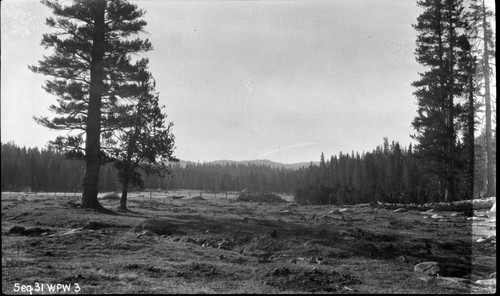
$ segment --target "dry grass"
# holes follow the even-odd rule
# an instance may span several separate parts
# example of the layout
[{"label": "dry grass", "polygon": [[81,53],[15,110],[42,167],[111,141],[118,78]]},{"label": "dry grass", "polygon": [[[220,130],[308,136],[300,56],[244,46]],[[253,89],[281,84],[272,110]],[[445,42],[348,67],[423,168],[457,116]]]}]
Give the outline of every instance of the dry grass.
[{"label": "dry grass", "polygon": [[[230,200],[190,200],[165,198],[133,197],[129,202],[130,213],[116,211],[117,215],[106,215],[73,207],[67,202],[80,203],[77,196],[39,196],[2,194],[2,293],[15,294],[15,285],[56,284],[78,284],[82,293],[360,293],[487,293],[495,291],[496,287],[472,284],[476,279],[485,279],[496,270],[495,243],[473,243],[481,236],[492,232],[487,218],[472,221],[462,214],[452,217],[449,212],[441,212],[450,222],[438,222],[412,210],[400,213],[387,209],[373,209],[369,207],[353,207],[342,214],[329,212],[339,207],[329,206],[295,206],[289,203],[249,203]],[[464,278],[470,281],[461,282],[431,278],[425,281],[412,271],[415,264],[424,261],[436,261],[447,268],[441,276]],[[106,208],[116,210],[119,200],[101,200]],[[28,232],[8,233],[15,226],[24,227]]]}]

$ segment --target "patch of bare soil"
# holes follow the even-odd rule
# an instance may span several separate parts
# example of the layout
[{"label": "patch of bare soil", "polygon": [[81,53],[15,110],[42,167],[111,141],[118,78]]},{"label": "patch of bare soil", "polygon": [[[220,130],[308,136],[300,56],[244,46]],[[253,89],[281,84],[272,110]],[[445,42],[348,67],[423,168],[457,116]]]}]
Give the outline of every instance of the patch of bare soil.
[{"label": "patch of bare soil", "polygon": [[353,289],[348,287],[362,282],[361,281],[349,273],[344,274],[337,272],[333,269],[329,270],[325,268],[312,267],[311,269],[305,268],[276,267],[272,271],[265,273],[263,278],[267,281],[263,283],[277,288],[281,291],[288,291],[292,292],[296,291],[313,292],[340,292],[353,291]]},{"label": "patch of bare soil", "polygon": [[[74,293],[79,289],[79,293],[375,293],[492,293],[496,291],[496,214],[485,207],[455,205],[429,206],[368,204],[353,206],[303,206],[273,201],[246,202],[230,200],[203,200],[137,197],[128,201],[129,212],[117,211],[112,215],[79,208],[80,199],[74,196],[40,197],[2,194],[2,292],[8,294],[26,294],[30,286],[33,294],[48,293],[51,285],[63,284]],[[103,206],[114,211],[120,203],[118,199],[101,199]]]}]

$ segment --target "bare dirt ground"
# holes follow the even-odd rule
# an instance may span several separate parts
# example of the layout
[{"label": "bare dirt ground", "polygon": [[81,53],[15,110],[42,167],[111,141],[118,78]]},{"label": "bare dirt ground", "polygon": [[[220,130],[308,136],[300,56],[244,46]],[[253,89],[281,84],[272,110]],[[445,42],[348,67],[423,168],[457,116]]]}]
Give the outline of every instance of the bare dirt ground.
[{"label": "bare dirt ground", "polygon": [[[119,200],[102,199],[101,204],[115,211],[115,216],[79,209],[79,196],[42,196],[2,193],[2,292],[6,294],[91,293],[454,293],[496,293],[496,212],[489,212],[493,201],[489,200],[476,204],[475,210],[465,207],[416,207],[378,204],[350,206],[300,206],[293,203],[242,202],[233,200],[156,198],[134,197],[128,201],[131,212],[117,211]],[[437,269],[430,275],[415,272],[415,265],[422,262],[437,262]]]}]

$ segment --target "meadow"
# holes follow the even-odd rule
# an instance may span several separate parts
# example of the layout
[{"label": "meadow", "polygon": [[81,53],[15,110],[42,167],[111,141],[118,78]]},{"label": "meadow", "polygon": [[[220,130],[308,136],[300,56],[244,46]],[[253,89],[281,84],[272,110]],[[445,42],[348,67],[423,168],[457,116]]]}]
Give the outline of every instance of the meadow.
[{"label": "meadow", "polygon": [[[318,205],[301,206],[294,203],[242,202],[235,199],[236,193],[227,195],[195,191],[145,192],[131,195],[128,202],[130,212],[118,211],[118,199],[100,199],[103,206],[114,211],[114,215],[81,209],[79,194],[37,193],[2,193],[2,292],[6,294],[89,293],[360,293],[492,293],[496,291],[496,215],[488,210],[494,201],[488,200],[456,206],[452,204],[414,205],[364,204],[352,206]],[[415,266],[423,262],[436,262],[436,272],[416,271]],[[173,196],[186,196],[178,200]]]}]

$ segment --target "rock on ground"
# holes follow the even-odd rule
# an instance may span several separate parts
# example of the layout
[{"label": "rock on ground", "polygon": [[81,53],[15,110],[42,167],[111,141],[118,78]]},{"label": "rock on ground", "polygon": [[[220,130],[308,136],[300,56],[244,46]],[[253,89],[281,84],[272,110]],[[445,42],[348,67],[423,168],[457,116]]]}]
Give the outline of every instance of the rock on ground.
[{"label": "rock on ground", "polygon": [[414,266],[414,271],[419,274],[421,275],[434,276],[440,273],[441,273],[442,269],[441,268],[437,262],[429,261],[430,262],[425,262],[419,263]]},{"label": "rock on ground", "polygon": [[399,208],[395,210],[393,211],[395,212],[408,212],[408,209],[404,208]]}]

